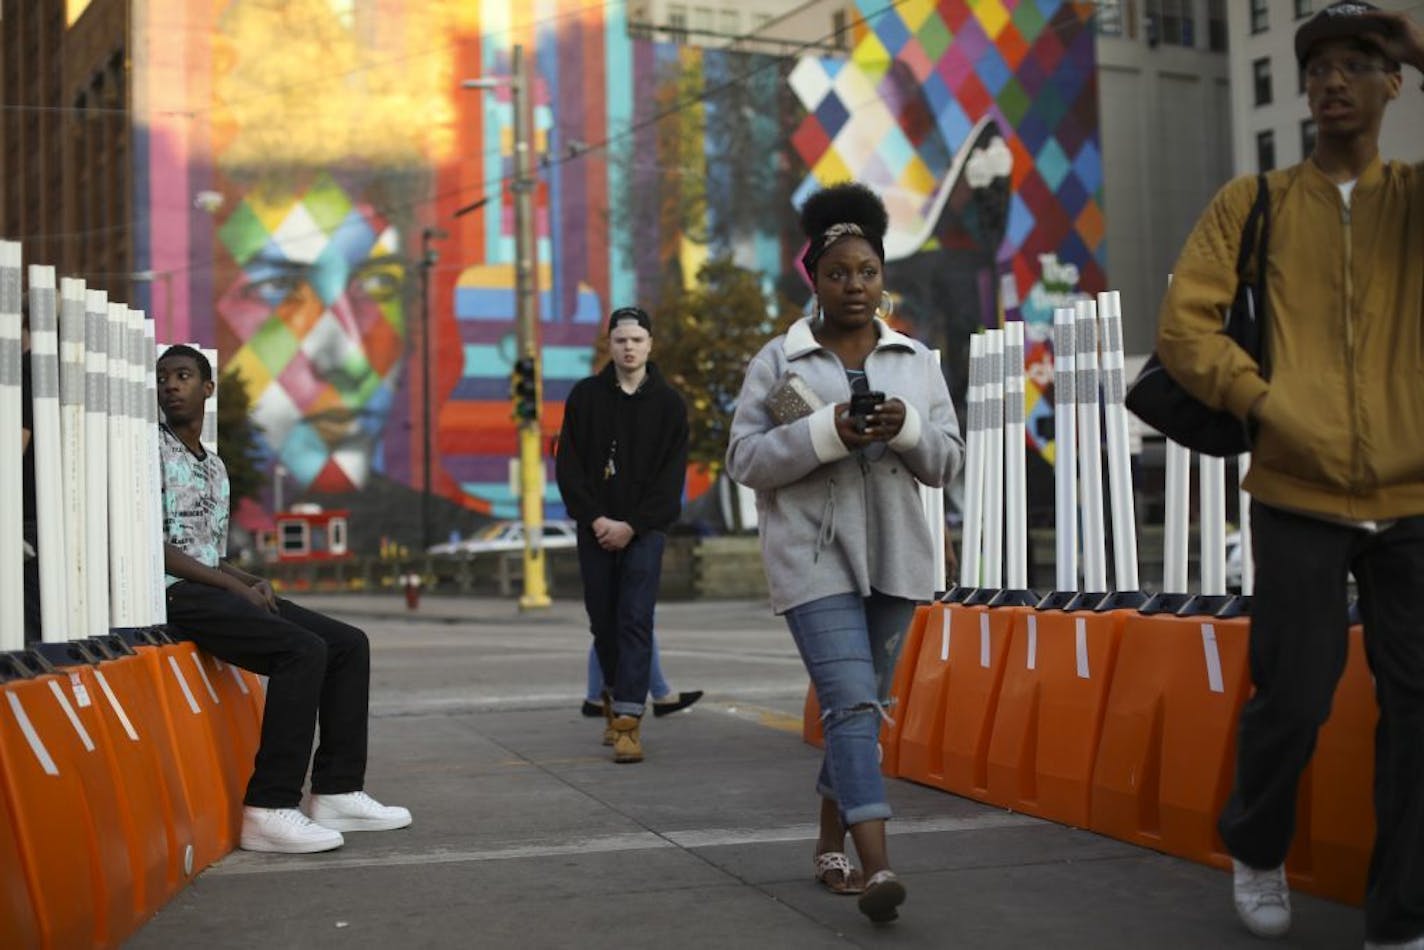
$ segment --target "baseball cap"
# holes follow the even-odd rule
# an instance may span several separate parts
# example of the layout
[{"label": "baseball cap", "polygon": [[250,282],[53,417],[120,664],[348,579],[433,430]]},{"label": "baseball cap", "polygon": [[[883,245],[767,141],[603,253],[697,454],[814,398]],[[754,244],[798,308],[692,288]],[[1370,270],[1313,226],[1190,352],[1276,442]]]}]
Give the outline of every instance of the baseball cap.
[{"label": "baseball cap", "polygon": [[1380,12],[1380,8],[1362,0],[1342,0],[1324,7],[1302,25],[1296,32],[1294,39],[1294,51],[1299,64],[1303,67],[1313,46],[1325,40],[1341,38],[1355,38],[1369,32],[1387,37],[1390,29],[1389,23],[1372,17],[1372,13]]},{"label": "baseball cap", "polygon": [[629,306],[616,309],[611,313],[608,326],[608,332],[611,333],[621,324],[633,322],[640,326],[650,334],[652,333],[651,319],[647,312],[637,306]]}]

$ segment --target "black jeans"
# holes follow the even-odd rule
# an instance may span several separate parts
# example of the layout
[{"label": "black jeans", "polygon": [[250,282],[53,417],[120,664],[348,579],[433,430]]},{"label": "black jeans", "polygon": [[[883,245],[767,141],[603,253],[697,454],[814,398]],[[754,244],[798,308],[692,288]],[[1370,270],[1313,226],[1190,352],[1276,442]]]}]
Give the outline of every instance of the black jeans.
[{"label": "black jeans", "polygon": [[580,525],[576,541],[585,603],[596,653],[607,685],[611,690],[615,714],[641,716],[649,687],[654,612],[659,587],[665,536],[662,532],[650,531],[637,534],[623,550],[612,552],[601,549],[590,527]]},{"label": "black jeans", "polygon": [[[369,644],[363,631],[279,598],[279,614],[257,607],[241,596],[203,584],[180,580],[167,590],[168,628],[224,662],[269,677],[260,742],[244,801],[247,806],[285,809],[299,805],[308,762],[312,761],[311,788],[314,793],[339,794],[363,789],[367,755]],[[312,745],[318,720],[321,734],[320,747],[312,760]]]},{"label": "black jeans", "polygon": [[1328,719],[1335,688],[1347,658],[1347,572],[1353,572],[1359,589],[1367,655],[1374,678],[1380,717],[1375,737],[1375,805],[1377,828],[1366,896],[1366,935],[1376,942],[1404,941],[1424,934],[1424,517],[1403,518],[1388,530],[1377,535],[1252,503],[1251,513],[1256,572],[1250,639],[1250,669],[1255,691],[1241,714],[1234,788],[1218,827],[1232,856],[1260,870],[1283,863],[1294,831],[1298,781],[1313,753],[1319,727]]}]

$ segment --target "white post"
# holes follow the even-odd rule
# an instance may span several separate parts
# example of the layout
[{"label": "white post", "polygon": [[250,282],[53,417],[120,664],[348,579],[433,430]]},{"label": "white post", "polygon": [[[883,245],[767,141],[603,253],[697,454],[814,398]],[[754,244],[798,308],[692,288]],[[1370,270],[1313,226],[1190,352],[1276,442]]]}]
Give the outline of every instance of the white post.
[{"label": "white post", "polygon": [[1242,453],[1237,457],[1238,481],[1238,499],[1241,570],[1241,593],[1248,596],[1254,593],[1254,561],[1249,511],[1250,497],[1242,486],[1248,473],[1251,459],[1250,453]]},{"label": "white post", "polygon": [[1114,584],[1117,591],[1137,591],[1139,587],[1135,508],[1131,469],[1127,410],[1124,405],[1125,377],[1120,296],[1117,291],[1098,294],[1099,318],[1102,331],[1103,387],[1110,484],[1110,496],[1114,550]]},{"label": "white post", "polygon": [[[921,501],[930,535],[932,545],[931,549],[937,590],[939,585],[945,583],[946,575],[945,540],[944,489],[931,487],[921,484],[919,488]],[[940,366],[940,351],[936,349],[933,353],[936,367]]]},{"label": "white post", "polygon": [[1004,395],[1006,582],[1006,588],[1017,591],[1029,588],[1027,560],[1027,506],[1024,380],[1024,324],[1019,321],[1009,321],[1004,328]]},{"label": "white post", "polygon": [[219,379],[218,360],[218,351],[212,348],[196,347],[208,360],[213,372],[214,385],[212,394],[205,401],[204,421],[200,440],[207,451],[218,452],[218,383]]},{"label": "white post", "polygon": [[1186,594],[1188,587],[1189,509],[1190,480],[1190,450],[1168,439],[1166,444],[1164,500],[1165,504],[1164,516],[1163,593]]},{"label": "white post", "polygon": [[965,499],[960,561],[960,587],[977,588],[981,585],[983,505],[983,409],[984,337],[981,333],[970,336],[970,359],[966,411],[966,436]]},{"label": "white post", "polygon": [[19,542],[23,535],[23,461],[19,451],[22,430],[21,269],[21,244],[0,240],[0,538],[7,543],[0,543],[0,652],[24,649],[23,570],[23,548]]},{"label": "white post", "polygon": [[129,402],[128,417],[129,466],[127,470],[127,485],[132,520],[130,553],[133,560],[131,598],[131,610],[137,624],[146,625],[153,623],[151,615],[152,560],[148,543],[150,462],[147,449],[147,427],[144,407],[145,380],[152,375],[146,368],[143,325],[145,319],[142,311],[128,308],[126,315],[126,338],[129,356],[127,393]]},{"label": "white post", "polygon": [[85,510],[84,540],[81,554],[85,563],[87,630],[96,635],[106,634],[110,628],[109,572],[108,463],[108,409],[107,292],[88,290],[85,302],[85,441],[84,476]]},{"label": "white post", "polygon": [[42,635],[45,642],[64,642],[72,637],[68,624],[63,485],[62,476],[56,279],[53,266],[30,265],[28,296],[30,323],[30,351],[34,425],[31,450],[34,460]]},{"label": "white post", "polygon": [[1083,515],[1083,541],[1084,591],[1096,593],[1106,591],[1107,587],[1101,446],[1102,442],[1099,412],[1099,384],[1096,315],[1096,306],[1092,300],[1075,301],[1075,340],[1077,351],[1077,390],[1080,484],[1080,498]]},{"label": "white post", "polygon": [[85,534],[86,502],[84,481],[85,475],[85,358],[85,283],[77,278],[63,278],[60,283],[59,349],[60,422],[62,437],[62,494],[64,501],[64,542],[67,555],[67,626],[72,638],[107,633],[89,626],[87,604],[89,563],[83,553]]},{"label": "white post", "polygon": [[143,438],[145,470],[142,482],[146,501],[147,524],[145,539],[150,565],[148,614],[150,623],[161,624],[166,623],[166,592],[164,562],[162,494],[162,478],[160,464],[156,375],[157,348],[154,321],[146,318],[143,322],[144,414]]},{"label": "white post", "polygon": [[986,330],[984,448],[985,464],[984,473],[984,587],[991,589],[1003,588],[1004,466],[1004,331],[999,329]]},{"label": "white post", "polygon": [[107,442],[109,467],[107,477],[109,537],[110,616],[112,625],[121,627],[138,625],[142,620],[132,615],[131,539],[133,520],[126,476],[132,471],[128,437],[128,402],[126,398],[129,364],[126,337],[127,306],[110,302],[108,308],[106,325],[107,375]]},{"label": "white post", "polygon": [[1201,594],[1210,595],[1226,595],[1225,570],[1225,471],[1223,458],[1202,455],[1199,460],[1200,486],[1200,540]]},{"label": "white post", "polygon": [[1075,314],[1073,308],[1055,308],[1053,329],[1054,338],[1055,455],[1054,460],[1055,482],[1056,590],[1061,592],[1077,590],[1078,562],[1078,533],[1076,415],[1076,367]]}]

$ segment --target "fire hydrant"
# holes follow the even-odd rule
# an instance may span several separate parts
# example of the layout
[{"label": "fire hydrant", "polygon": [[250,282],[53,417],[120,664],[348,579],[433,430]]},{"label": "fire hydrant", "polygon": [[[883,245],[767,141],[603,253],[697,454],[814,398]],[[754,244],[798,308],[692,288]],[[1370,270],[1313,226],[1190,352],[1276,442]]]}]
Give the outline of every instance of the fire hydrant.
[{"label": "fire hydrant", "polygon": [[413,611],[418,609],[422,581],[419,574],[413,572],[401,575],[399,580],[403,589],[408,609]]}]

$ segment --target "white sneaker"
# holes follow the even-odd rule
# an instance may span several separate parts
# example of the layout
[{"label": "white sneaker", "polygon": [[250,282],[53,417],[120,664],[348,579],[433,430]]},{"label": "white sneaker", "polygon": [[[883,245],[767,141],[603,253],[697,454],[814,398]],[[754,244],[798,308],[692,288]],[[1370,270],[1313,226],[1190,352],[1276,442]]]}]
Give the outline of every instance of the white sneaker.
[{"label": "white sneaker", "polygon": [[410,811],[403,807],[382,805],[363,791],[332,795],[311,794],[306,811],[311,819],[326,827],[342,831],[374,831],[391,830],[409,826],[413,820]]},{"label": "white sneaker", "polygon": [[1233,859],[1233,889],[1235,906],[1240,920],[1253,935],[1265,938],[1281,937],[1289,930],[1291,919],[1289,889],[1283,865],[1269,870],[1255,870]]},{"label": "white sneaker", "polygon": [[1365,950],[1424,950],[1424,935],[1402,942],[1384,942],[1364,941]]},{"label": "white sneaker", "polygon": [[310,853],[326,851],[341,847],[344,843],[343,836],[337,831],[314,822],[296,808],[272,808],[244,807],[240,844],[241,849],[249,851],[284,853]]}]

